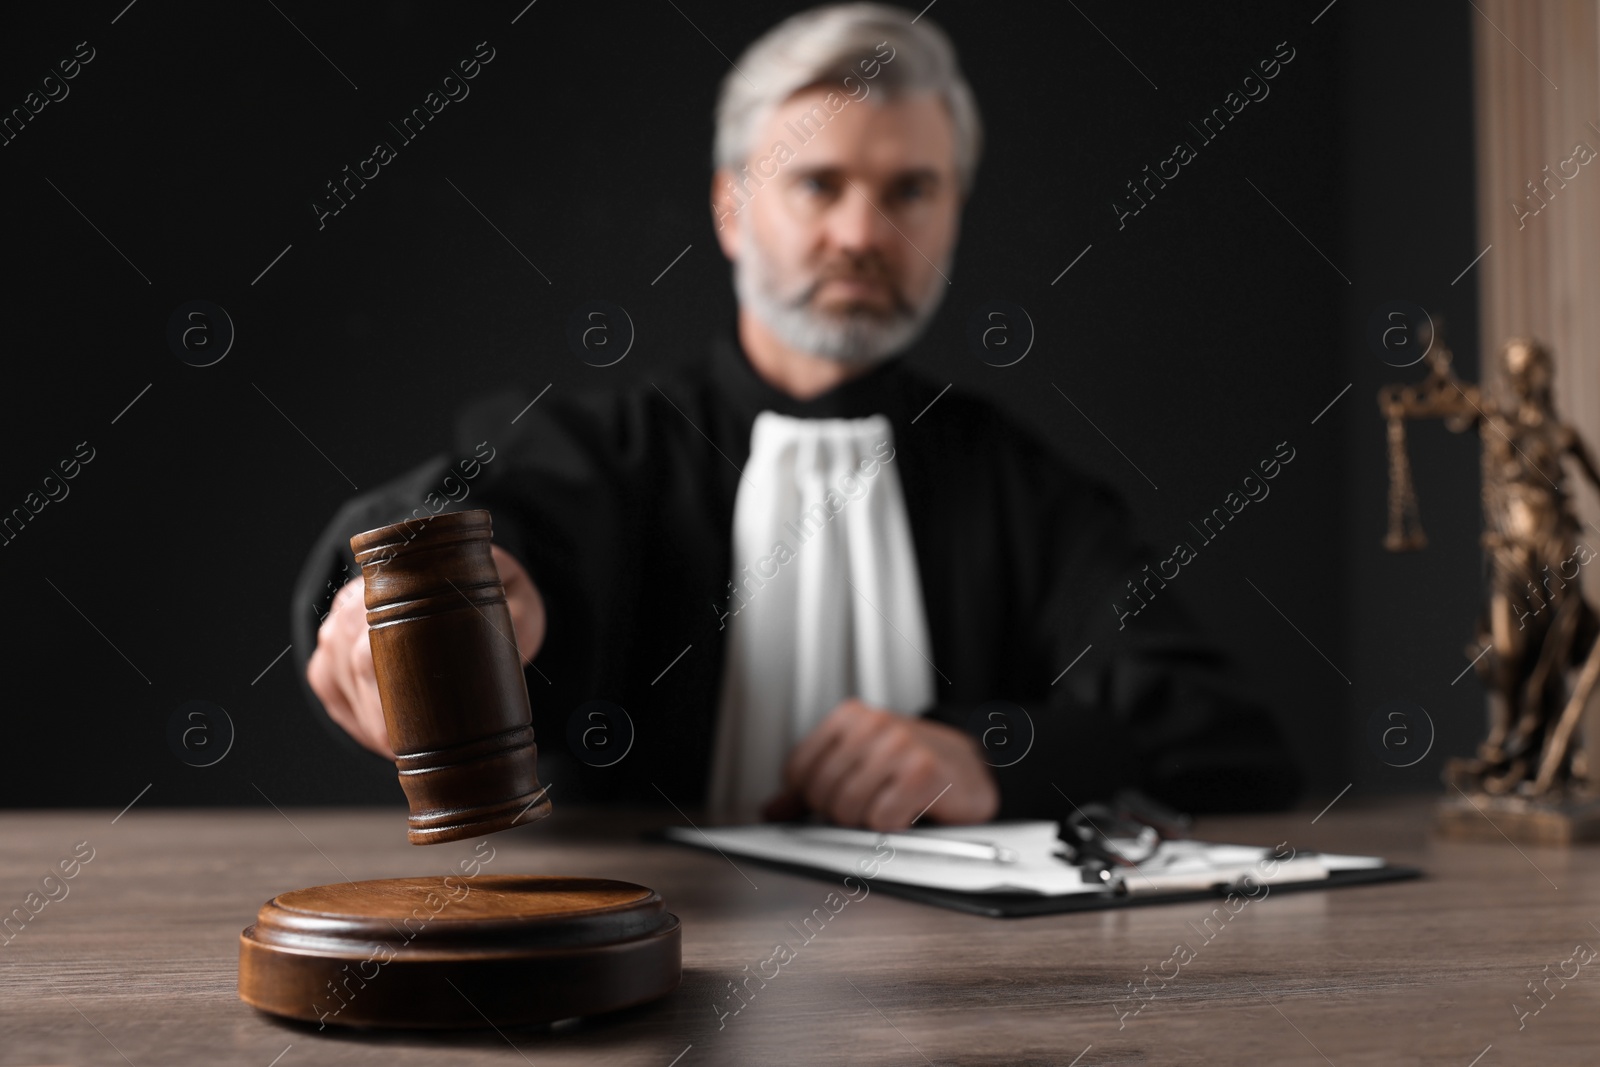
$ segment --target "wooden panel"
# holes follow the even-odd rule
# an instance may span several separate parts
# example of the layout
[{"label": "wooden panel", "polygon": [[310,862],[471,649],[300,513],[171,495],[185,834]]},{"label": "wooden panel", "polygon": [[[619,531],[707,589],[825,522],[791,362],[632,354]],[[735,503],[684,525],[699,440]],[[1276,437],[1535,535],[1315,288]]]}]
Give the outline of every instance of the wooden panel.
[{"label": "wooden panel", "polygon": [[[1474,28],[1480,248],[1493,245],[1475,270],[1479,287],[1485,375],[1489,374],[1502,343],[1512,336],[1533,335],[1551,344],[1555,356],[1558,411],[1592,444],[1600,447],[1600,159],[1564,165],[1579,142],[1600,153],[1600,6],[1593,0],[1480,0],[1471,16]],[[1576,478],[1575,493],[1592,547],[1600,549],[1600,496]],[[1585,588],[1592,600],[1600,601],[1600,568],[1585,568]],[[1545,206],[1531,196],[1529,182],[1540,187]]]}]

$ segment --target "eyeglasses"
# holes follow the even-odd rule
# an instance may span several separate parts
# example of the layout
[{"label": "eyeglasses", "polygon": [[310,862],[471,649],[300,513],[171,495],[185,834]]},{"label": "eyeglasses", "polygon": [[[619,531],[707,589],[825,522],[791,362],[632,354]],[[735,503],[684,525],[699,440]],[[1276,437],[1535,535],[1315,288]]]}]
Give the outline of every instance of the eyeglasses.
[{"label": "eyeglasses", "polygon": [[1133,790],[1123,790],[1115,794],[1109,803],[1096,802],[1074,807],[1074,812],[1062,822],[1060,835],[1071,862],[1103,869],[1135,866],[1153,857],[1162,841],[1186,837],[1191,823],[1189,816],[1175,811]]}]

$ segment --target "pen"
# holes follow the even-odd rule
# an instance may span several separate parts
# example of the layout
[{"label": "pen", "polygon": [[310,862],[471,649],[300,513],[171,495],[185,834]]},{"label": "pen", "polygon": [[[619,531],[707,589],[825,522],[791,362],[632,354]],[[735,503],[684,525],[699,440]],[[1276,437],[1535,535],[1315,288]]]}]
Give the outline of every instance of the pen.
[{"label": "pen", "polygon": [[808,827],[798,830],[806,839],[817,843],[874,848],[881,844],[887,844],[899,851],[911,853],[1005,864],[1016,863],[1020,857],[1015,850],[990,843],[830,827]]}]

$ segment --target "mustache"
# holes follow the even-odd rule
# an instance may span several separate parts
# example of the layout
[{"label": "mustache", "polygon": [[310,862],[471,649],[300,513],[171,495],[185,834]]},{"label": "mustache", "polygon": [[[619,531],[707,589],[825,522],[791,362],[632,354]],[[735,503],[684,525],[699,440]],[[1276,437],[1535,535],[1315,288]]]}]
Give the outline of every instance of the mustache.
[{"label": "mustache", "polygon": [[888,291],[894,315],[913,315],[914,310],[885,262],[877,257],[835,260],[824,264],[817,272],[814,280],[797,297],[794,302],[796,307],[810,304],[823,285],[831,281],[850,281],[881,284]]}]

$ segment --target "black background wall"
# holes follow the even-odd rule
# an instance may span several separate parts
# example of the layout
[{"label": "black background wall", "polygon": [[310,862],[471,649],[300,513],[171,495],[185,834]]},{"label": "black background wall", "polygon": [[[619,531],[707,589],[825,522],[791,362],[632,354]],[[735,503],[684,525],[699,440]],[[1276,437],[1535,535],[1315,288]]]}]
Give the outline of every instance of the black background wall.
[{"label": "black background wall", "polygon": [[[147,804],[395,802],[392,769],[334,745],[303,699],[288,646],[289,586],[314,535],[344,498],[448,447],[453,409],[483,392],[537,394],[651,379],[697,353],[734,304],[707,210],[712,102],[727,59],[797,4],[611,2],[459,5],[162,4],[113,2],[7,14],[0,40],[0,107],[20,106],[37,79],[87,41],[95,57],[0,153],[5,205],[6,415],[0,423],[0,511],[10,512],[85,440],[95,458],[0,551],[7,601],[3,805],[122,805],[151,783]],[[1417,433],[1415,470],[1433,549],[1395,559],[1382,553],[1385,458],[1373,393],[1380,382],[1420,375],[1384,366],[1362,337],[1374,307],[1410,299],[1447,315],[1462,372],[1475,373],[1475,274],[1449,282],[1479,252],[1473,236],[1469,5],[1362,2],[1204,5],[941,3],[928,12],[955,39],[987,122],[988,145],[927,369],[994,399],[1124,492],[1149,540],[1168,547],[1285,440],[1298,458],[1170,587],[1226,646],[1282,721],[1312,779],[1308,804],[1342,790],[1434,789],[1442,757],[1470,749],[1482,723],[1481,692],[1471,674],[1452,687],[1477,604],[1476,444],[1439,431]],[[568,353],[563,332],[574,307],[597,296],[627,307],[640,339],[619,365],[593,369]],[[1033,352],[1012,368],[990,368],[964,347],[965,320],[991,297],[1025,306],[1038,330]],[[237,733],[226,759],[203,769],[181,763],[166,740],[173,710],[195,698],[225,707]],[[237,331],[227,358],[203,369],[180,362],[166,339],[173,310],[197,298],[225,307]],[[1439,737],[1410,768],[1364,739],[1374,709],[1400,698],[1426,708]],[[483,41],[494,53],[469,92],[403,146],[390,128]],[[1213,142],[1189,129],[1281,46],[1295,57]],[[379,140],[396,143],[397,158],[321,228],[310,204]],[[1112,204],[1183,139],[1198,157],[1120,229]]]}]

